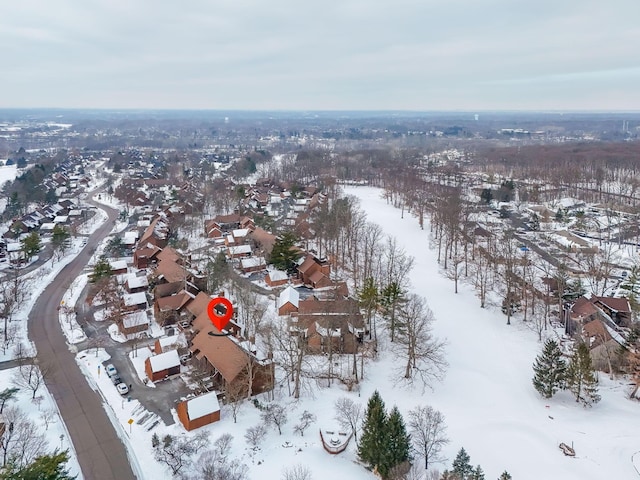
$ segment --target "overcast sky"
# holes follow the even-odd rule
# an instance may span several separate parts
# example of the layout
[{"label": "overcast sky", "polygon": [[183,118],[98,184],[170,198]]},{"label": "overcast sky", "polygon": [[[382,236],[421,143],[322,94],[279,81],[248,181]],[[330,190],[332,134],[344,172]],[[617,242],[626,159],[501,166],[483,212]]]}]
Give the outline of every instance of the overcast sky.
[{"label": "overcast sky", "polygon": [[7,0],[0,3],[0,108],[19,107],[334,110],[640,110],[640,0],[294,0]]}]

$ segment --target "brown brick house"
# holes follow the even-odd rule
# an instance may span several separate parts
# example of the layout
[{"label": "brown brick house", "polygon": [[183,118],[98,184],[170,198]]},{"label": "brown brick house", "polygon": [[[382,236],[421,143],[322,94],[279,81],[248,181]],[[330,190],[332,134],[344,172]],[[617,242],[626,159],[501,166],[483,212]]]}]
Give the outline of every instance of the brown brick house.
[{"label": "brown brick house", "polygon": [[329,281],[330,269],[330,263],[325,259],[319,259],[312,254],[308,254],[304,261],[298,266],[298,275],[303,284],[312,286],[314,288],[319,288],[328,286],[332,283]]},{"label": "brown brick house", "polygon": [[297,314],[292,314],[292,326],[295,326],[297,331],[304,333],[310,353],[325,353],[330,349],[335,352],[346,353],[354,353],[367,332],[363,318],[359,310],[358,301],[349,298],[326,300],[318,300],[314,295],[304,300],[300,300]]},{"label": "brown brick house", "polygon": [[237,339],[226,336],[210,336],[209,332],[220,333],[211,323],[206,310],[198,315],[193,322],[193,328],[197,332],[192,339],[190,348],[200,368],[211,373],[215,385],[222,391],[232,391],[248,394],[249,384],[251,384],[251,396],[273,389],[274,381],[273,362],[268,359],[258,359],[255,354],[242,347]]}]

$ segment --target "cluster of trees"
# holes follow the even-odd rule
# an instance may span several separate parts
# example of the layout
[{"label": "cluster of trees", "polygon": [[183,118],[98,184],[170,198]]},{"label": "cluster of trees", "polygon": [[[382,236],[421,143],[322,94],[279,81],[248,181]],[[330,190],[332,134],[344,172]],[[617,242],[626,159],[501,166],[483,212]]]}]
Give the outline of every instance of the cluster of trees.
[{"label": "cluster of trees", "polygon": [[[60,451],[48,452],[45,432],[18,407],[10,404],[15,400],[19,389],[15,387],[10,387],[0,391],[0,411],[6,428],[0,439],[0,480],[72,480],[76,476],[70,476],[66,468],[66,464],[69,458],[68,451]],[[35,386],[29,383],[29,371],[35,377],[37,370],[20,367],[20,373],[15,375],[19,385],[25,385],[32,389],[34,403],[42,397],[34,397],[41,383],[42,377],[34,378]],[[46,430],[54,420],[55,410],[42,410],[41,415]]]},{"label": "cluster of trees", "polygon": [[69,459],[69,455],[67,449],[65,451],[42,455],[37,457],[29,464],[22,466],[12,462],[9,463],[0,468],[0,480],[75,480],[77,476],[71,476],[66,466]]},{"label": "cluster of trees", "polygon": [[369,399],[363,422],[362,433],[358,447],[358,455],[361,460],[372,468],[384,479],[397,478],[410,469],[411,449],[411,442],[403,418],[398,409],[394,406],[389,413],[386,412],[384,403],[379,393],[375,391]]},{"label": "cluster of trees", "polygon": [[589,350],[586,344],[579,342],[567,364],[563,353],[555,340],[549,339],[544,344],[542,352],[536,357],[533,367],[534,372],[533,383],[536,390],[545,398],[550,398],[560,390],[568,390],[574,395],[576,402],[580,402],[585,406],[590,406],[599,401],[601,397],[598,393],[598,379],[593,367]]},{"label": "cluster of trees", "polygon": [[358,455],[361,460],[385,479],[395,479],[404,478],[412,469],[411,460],[423,459],[426,471],[434,463],[442,461],[441,450],[449,441],[446,435],[446,426],[443,414],[429,406],[421,405],[408,412],[408,425],[395,405],[388,413],[378,391],[375,391],[369,399],[362,423],[362,434],[358,442],[357,432],[362,410],[360,405],[345,397],[336,402],[336,418],[343,428],[351,430],[358,444]]},{"label": "cluster of trees", "polygon": [[[470,461],[470,456],[463,447],[458,452],[452,464],[451,470],[445,470],[439,480],[485,480],[485,475],[481,466],[477,465],[474,469]],[[505,470],[498,478],[498,480],[512,480],[512,476]]]}]

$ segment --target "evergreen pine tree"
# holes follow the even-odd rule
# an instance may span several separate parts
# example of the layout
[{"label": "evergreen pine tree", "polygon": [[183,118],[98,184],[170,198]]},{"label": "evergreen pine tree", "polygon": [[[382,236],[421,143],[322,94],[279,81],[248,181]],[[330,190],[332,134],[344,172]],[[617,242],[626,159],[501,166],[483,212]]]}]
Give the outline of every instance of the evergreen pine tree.
[{"label": "evergreen pine tree", "polygon": [[485,476],[483,471],[480,465],[477,465],[475,469],[473,471],[470,478],[472,480],[485,480]]},{"label": "evergreen pine tree", "polygon": [[578,345],[571,358],[567,371],[567,387],[575,397],[577,402],[582,402],[584,406],[590,406],[600,400],[597,387],[598,381],[593,367],[589,349],[586,344],[581,342]]},{"label": "evergreen pine tree", "polygon": [[462,480],[466,480],[467,478],[471,476],[474,470],[470,463],[470,457],[467,453],[464,448],[461,448],[453,462],[452,467],[453,468],[452,473],[453,473]]},{"label": "evergreen pine tree", "polygon": [[512,476],[506,471],[504,471],[500,476],[498,479],[499,480],[512,480]]},{"label": "evergreen pine tree", "polygon": [[37,458],[30,464],[21,468],[16,468],[10,464],[6,466],[0,472],[0,480],[73,480],[77,478],[76,476],[70,476],[66,466],[67,461],[69,460],[68,451],[65,451],[48,455],[44,455]]},{"label": "evergreen pine tree", "polygon": [[536,357],[533,367],[534,372],[533,383],[536,390],[545,398],[551,398],[558,390],[563,388],[566,374],[566,363],[562,356],[562,352],[557,344],[554,340],[550,339],[545,342],[542,353]]},{"label": "evergreen pine tree", "polygon": [[410,448],[410,436],[407,432],[403,417],[395,405],[389,415],[386,424],[384,439],[386,444],[382,462],[378,467],[378,471],[385,479],[393,468],[409,460]]},{"label": "evergreen pine tree", "polygon": [[362,433],[358,449],[358,455],[361,460],[373,468],[377,467],[381,465],[385,454],[387,445],[385,440],[386,426],[387,421],[384,403],[377,389],[369,399],[363,424]]}]

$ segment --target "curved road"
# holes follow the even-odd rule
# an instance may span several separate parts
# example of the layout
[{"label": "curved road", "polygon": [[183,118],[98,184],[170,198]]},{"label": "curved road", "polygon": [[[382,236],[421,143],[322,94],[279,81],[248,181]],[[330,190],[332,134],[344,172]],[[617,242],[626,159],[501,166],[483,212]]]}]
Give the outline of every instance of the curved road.
[{"label": "curved road", "polygon": [[40,294],[29,316],[29,337],[36,344],[38,361],[49,364],[53,372],[45,381],[59,408],[74,445],[84,478],[88,480],[127,480],[136,478],[130,467],[126,451],[102,405],[103,401],[99,394],[90,387],[75,360],[75,355],[70,352],[58,321],[57,309],[64,294],[72,282],[83,270],[96,246],[111,230],[118,212],[110,208],[101,206],[108,214],[108,221],[88,238],[87,244],[77,257],[63,269],[53,282]]}]

